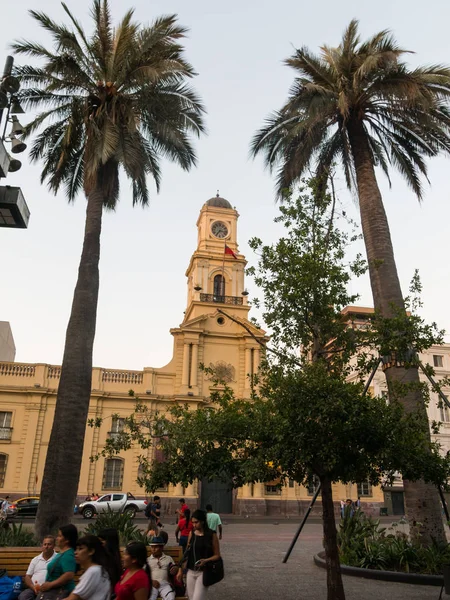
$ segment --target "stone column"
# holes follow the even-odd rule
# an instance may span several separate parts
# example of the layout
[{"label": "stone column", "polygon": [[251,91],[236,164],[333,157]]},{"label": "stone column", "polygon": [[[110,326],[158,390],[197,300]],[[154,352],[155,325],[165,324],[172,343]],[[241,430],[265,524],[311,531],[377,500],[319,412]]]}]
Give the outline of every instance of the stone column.
[{"label": "stone column", "polygon": [[250,382],[248,378],[249,374],[250,376],[252,371],[251,364],[251,348],[246,348],[245,351],[245,374],[246,382],[245,387],[248,388],[250,387]]},{"label": "stone column", "polygon": [[259,347],[254,349],[254,373],[257,373],[259,368],[261,358],[260,360],[260,357],[261,351]]},{"label": "stone column", "polygon": [[243,498],[248,498],[252,497],[252,495],[251,484],[244,484],[240,489],[242,499]]},{"label": "stone column", "polygon": [[192,351],[191,372],[191,387],[193,387],[197,386],[198,380],[197,382],[198,376],[198,344],[194,343],[192,347]]},{"label": "stone column", "polygon": [[182,385],[184,386],[188,386],[189,378],[189,345],[186,341],[184,344],[183,351],[183,358],[182,381]]}]

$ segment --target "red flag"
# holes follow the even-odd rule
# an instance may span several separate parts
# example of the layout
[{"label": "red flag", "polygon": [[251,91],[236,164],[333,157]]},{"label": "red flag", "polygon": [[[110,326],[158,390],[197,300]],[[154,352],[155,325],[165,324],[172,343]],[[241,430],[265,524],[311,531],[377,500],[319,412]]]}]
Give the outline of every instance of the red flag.
[{"label": "red flag", "polygon": [[224,251],[225,255],[230,255],[237,259],[237,257],[235,253],[234,253],[232,249],[225,244],[225,248]]}]

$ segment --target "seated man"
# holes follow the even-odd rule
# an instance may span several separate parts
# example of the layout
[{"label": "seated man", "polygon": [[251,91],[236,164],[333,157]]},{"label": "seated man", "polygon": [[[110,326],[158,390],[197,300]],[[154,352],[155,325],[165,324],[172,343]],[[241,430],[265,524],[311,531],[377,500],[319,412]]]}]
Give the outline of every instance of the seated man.
[{"label": "seated man", "polygon": [[147,561],[151,569],[152,583],[152,588],[150,600],[155,600],[160,597],[164,600],[175,600],[175,592],[173,587],[170,582],[170,577],[176,575],[178,571],[178,567],[176,566],[172,557],[168,556],[163,553],[164,541],[161,537],[154,537],[150,543],[151,551],[151,555]]},{"label": "seated man", "polygon": [[21,592],[19,596],[19,600],[34,600],[40,589],[41,584],[45,582],[47,574],[47,565],[55,556],[55,537],[50,535],[44,538],[42,544],[42,553],[32,559],[24,578],[24,584],[27,588]]}]

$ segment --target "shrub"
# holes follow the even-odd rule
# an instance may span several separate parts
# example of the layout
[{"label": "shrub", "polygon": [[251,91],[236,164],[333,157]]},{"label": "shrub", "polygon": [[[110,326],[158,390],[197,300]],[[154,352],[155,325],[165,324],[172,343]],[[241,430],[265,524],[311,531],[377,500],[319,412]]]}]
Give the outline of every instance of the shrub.
[{"label": "shrub", "polygon": [[[365,516],[359,509],[352,515],[349,510],[339,524],[338,541],[341,562],[347,565],[371,569],[398,571],[415,573],[442,574],[443,564],[450,564],[450,544],[441,545],[436,544],[426,547],[410,540],[408,536],[402,532],[388,533],[386,528],[380,526],[380,522]],[[393,524],[394,529],[397,524]]]},{"label": "shrub", "polygon": [[99,514],[96,519],[85,528],[85,533],[97,535],[99,531],[109,528],[113,528],[117,530],[119,535],[121,545],[125,545],[130,541],[141,541],[148,544],[148,538],[133,522],[133,517],[128,513],[119,513],[108,509],[107,511]]},{"label": "shrub", "polygon": [[39,542],[35,538],[33,532],[28,529],[24,528],[22,523],[18,524],[13,523],[12,526],[2,526],[0,529],[0,547],[27,547],[38,546]]}]

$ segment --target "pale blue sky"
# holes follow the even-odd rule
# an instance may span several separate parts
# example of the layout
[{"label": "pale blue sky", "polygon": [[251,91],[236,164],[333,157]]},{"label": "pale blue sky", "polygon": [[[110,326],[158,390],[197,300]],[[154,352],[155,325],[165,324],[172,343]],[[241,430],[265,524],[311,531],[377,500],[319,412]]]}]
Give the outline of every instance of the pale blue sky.
[{"label": "pale blue sky", "polygon": [[[101,283],[94,360],[96,366],[135,369],[166,364],[172,356],[172,339],[168,329],[181,323],[186,301],[185,270],[196,244],[196,221],[201,205],[218,190],[239,210],[239,247],[251,264],[255,260],[246,241],[255,234],[265,241],[275,240],[279,232],[272,222],[277,213],[273,192],[273,183],[259,161],[248,160],[249,140],[270,111],[282,105],[294,75],[281,62],[302,44],[316,50],[322,43],[336,45],[351,18],[359,18],[363,38],[383,28],[391,28],[401,45],[416,52],[410,59],[411,65],[450,61],[449,6],[447,1],[431,0],[425,4],[401,0],[321,2],[267,1],[155,0],[151,3],[143,0],[111,1],[115,21],[131,6],[135,6],[137,19],[147,23],[160,14],[177,13],[182,24],[190,28],[186,55],[200,75],[193,81],[207,108],[208,135],[197,143],[199,166],[189,174],[164,163],[162,188],[147,210],[132,209],[128,184],[124,181],[118,211],[105,215],[102,238]],[[8,177],[7,184],[21,186],[32,214],[28,230],[0,230],[1,283],[0,320],[11,321],[19,361],[60,364],[82,242],[85,204],[82,196],[70,207],[62,194],[54,198],[39,183],[40,166],[25,165],[19,172]],[[420,268],[424,287],[424,316],[450,331],[448,244],[450,160],[441,158],[430,163],[431,187],[427,187],[424,201],[421,207],[405,184],[395,177],[391,191],[383,178],[379,178],[390,222],[396,257],[404,292],[415,268]],[[8,52],[8,41],[21,37],[48,42],[45,32],[38,30],[26,11],[34,7],[47,12],[58,21],[65,17],[57,0],[16,0],[3,4],[0,64]],[[69,6],[89,30],[89,0],[66,0]],[[362,293],[361,304],[372,304],[368,280],[353,283],[352,291]],[[340,200],[347,211],[357,216],[356,205],[339,180]],[[255,288],[248,282],[251,294]]]}]

